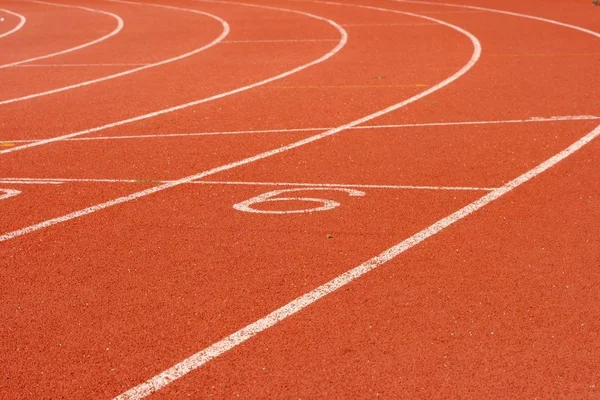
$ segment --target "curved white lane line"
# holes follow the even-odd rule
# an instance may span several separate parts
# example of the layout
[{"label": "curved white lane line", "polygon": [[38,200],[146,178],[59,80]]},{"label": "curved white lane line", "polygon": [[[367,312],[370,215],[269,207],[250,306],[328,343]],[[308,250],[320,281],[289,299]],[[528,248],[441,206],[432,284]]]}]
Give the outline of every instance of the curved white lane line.
[{"label": "curved white lane line", "polygon": [[[311,14],[289,9],[263,6],[241,3],[231,3],[252,7],[256,7],[294,13],[310,17],[311,18],[324,21],[335,28],[341,35],[339,42],[332,50],[317,59],[270,78],[265,79],[252,84],[205,98],[186,103],[135,117],[96,127],[56,137],[41,140],[31,143],[2,150],[0,150],[0,155],[30,148],[99,131],[155,117],[161,115],[184,109],[204,103],[219,99],[264,85],[284,78],[325,61],[341,50],[347,42],[347,34],[345,30],[334,21],[318,16]],[[213,45],[225,37],[226,31],[222,35],[209,45]]]},{"label": "curved white lane line", "polygon": [[[311,291],[297,298],[260,319],[239,330],[144,382],[116,397],[120,400],[129,399],[141,399],[162,388],[260,333],[302,310],[322,298],[347,285],[362,276],[396,257],[402,253],[480,209],[555,165],[589,143],[600,135],[600,124],[592,131],[559,153],[513,180],[483,196],[477,200],[451,214],[383,252]],[[383,10],[385,9],[366,6],[352,5],[358,7]],[[328,3],[341,5],[340,3]]]},{"label": "curved white lane line", "polygon": [[124,71],[99,78],[94,79],[83,82],[29,95],[0,101],[0,105],[2,105],[40,97],[65,91],[82,87],[113,79],[128,75],[144,70],[160,66],[186,58],[199,53],[219,43],[229,34],[230,30],[229,26],[226,21],[215,15],[197,10],[149,3],[138,3],[126,1],[114,0],[107,1],[146,6],[152,6],[189,12],[206,16],[216,20],[221,23],[223,28],[222,32],[216,39],[205,45],[189,52],[154,63],[148,64]]},{"label": "curved white lane line", "polygon": [[440,6],[459,8],[463,8],[489,12],[507,15],[544,22],[576,30],[600,38],[600,33],[574,25],[541,17],[502,10],[477,6],[464,5],[448,3],[443,3],[415,0],[389,0],[398,3],[407,3]]},{"label": "curved white lane line", "polygon": [[59,7],[72,8],[81,9],[95,13],[107,15],[113,18],[117,21],[117,25],[115,29],[109,33],[92,41],[70,48],[60,51],[19,61],[0,65],[0,69],[11,67],[31,62],[49,58],[56,56],[65,54],[91,46],[108,39],[117,34],[123,29],[124,23],[122,19],[118,15],[108,12],[85,7],[52,3],[34,0],[28,0],[26,1]]},{"label": "curved white lane line", "polygon": [[2,11],[8,14],[15,16],[19,19],[19,23],[12,29],[8,31],[1,34],[0,33],[0,38],[2,38],[10,35],[18,31],[23,27],[26,22],[26,18],[22,15],[5,9],[0,9],[0,11]]}]

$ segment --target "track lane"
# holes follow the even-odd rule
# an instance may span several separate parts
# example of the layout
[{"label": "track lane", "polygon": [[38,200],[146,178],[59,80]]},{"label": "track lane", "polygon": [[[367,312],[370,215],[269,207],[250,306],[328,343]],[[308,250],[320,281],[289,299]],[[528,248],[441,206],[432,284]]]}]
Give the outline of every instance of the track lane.
[{"label": "track lane", "polygon": [[[348,284],[353,280],[399,255],[408,249],[490,203],[537,176],[596,139],[600,134],[600,126],[596,126],[593,130],[562,151],[500,188],[470,204],[384,252],[331,281],[300,297],[260,319],[228,336],[125,393],[122,398],[141,398],[167,385],[206,363],[285,319],[324,296]],[[201,384],[203,376],[195,373],[195,379],[189,378],[189,386],[184,384],[178,388],[176,383],[170,394],[177,396],[190,392],[192,386],[194,394],[200,391],[206,395],[241,393],[238,385],[224,379],[218,389],[213,386],[211,390]],[[264,397],[284,393],[311,393],[313,396],[317,393],[278,387],[269,391],[260,391]],[[260,373],[253,378],[247,377],[254,382],[259,380],[258,376],[264,375]],[[456,391],[458,385],[451,385],[452,390]],[[249,370],[238,371],[243,376]],[[587,373],[595,370],[586,368]],[[298,375],[293,377],[298,383]],[[348,392],[340,397],[347,397]],[[579,386],[579,390],[586,390]]]},{"label": "track lane", "polygon": [[[0,102],[0,106],[6,105],[78,89],[134,74],[148,69],[160,67],[195,55],[210,48],[223,40],[229,33],[228,23],[217,16],[197,10],[148,4],[144,4],[144,8],[159,8],[155,13],[139,10],[140,3],[123,3],[134,9],[125,11],[125,15],[137,22],[137,26],[145,27],[149,24],[140,21],[146,14],[153,15],[153,20],[157,18],[161,21],[152,25],[155,36],[160,30],[165,28],[165,21],[171,18],[178,20],[177,29],[185,31],[192,27],[186,25],[186,19],[179,16],[183,12],[193,15],[196,19],[191,26],[198,25],[198,18],[207,17],[215,20],[221,25],[220,30],[215,29],[213,37],[209,36],[205,42],[195,43],[193,39],[182,38],[185,43],[189,41],[194,44],[183,48],[183,53],[174,53],[172,48],[179,48],[181,45],[170,45],[165,52],[169,57],[150,62],[156,56],[156,49],[143,51],[138,46],[135,51],[138,62],[144,60],[143,64],[131,67],[122,62],[124,56],[131,57],[126,49],[138,42],[141,32],[125,34],[118,43],[112,43],[109,48],[96,49],[96,54],[78,54],[79,60],[86,60],[79,66],[69,63],[69,59],[61,58],[52,62],[58,62],[45,69],[42,64],[36,64],[37,69],[25,68],[13,68],[8,74],[13,77],[15,84],[12,88],[12,97],[5,93]],[[101,53],[107,62],[98,66],[90,65],[97,61]],[[169,44],[175,38],[180,37],[181,33],[171,32]],[[36,92],[32,93],[32,88],[37,88]],[[61,69],[61,63],[67,64]],[[17,82],[23,82],[20,86]],[[113,54],[108,56],[104,53]]]},{"label": "track lane", "polygon": [[[275,62],[259,58],[261,53],[248,53],[246,62],[252,62],[258,65],[253,68],[254,76],[245,75],[239,69],[239,63],[231,58],[232,53],[229,46],[219,48],[204,59],[204,69],[198,67],[197,60],[189,60],[157,70],[145,71],[118,81],[119,88],[113,87],[113,92],[107,93],[105,89],[89,87],[70,94],[66,104],[55,99],[51,102],[44,102],[44,97],[28,104],[46,114],[53,114],[74,108],[68,106],[70,102],[79,104],[83,99],[94,98],[94,106],[98,112],[94,115],[62,120],[59,126],[62,131],[66,129],[81,130],[22,146],[16,146],[0,150],[0,154],[10,153],[58,141],[67,138],[79,136],[140,121],[230,96],[273,82],[325,61],[339,51],[345,44],[345,32],[331,21],[321,19],[315,16],[296,14],[326,34],[337,32],[338,38],[334,45],[326,41],[327,49],[324,55],[318,43],[312,43],[312,47],[318,49],[309,56],[300,56],[296,53]],[[39,119],[26,119],[23,110],[13,109],[15,127],[5,126],[7,133],[18,134],[21,138],[31,134],[40,136]],[[131,87],[141,86],[147,96],[141,97],[127,89]],[[95,124],[105,124],[89,129],[85,129],[92,123],[89,118],[95,118]],[[114,92],[122,92],[118,103],[114,104]],[[269,10],[271,14],[288,13],[292,11],[281,10]],[[230,8],[239,13],[240,4],[227,7],[223,12]],[[192,77],[195,85],[193,91],[187,88]],[[47,126],[42,132],[53,131],[53,126]],[[283,30],[299,28],[282,25]],[[121,107],[122,103],[135,105],[131,107]]]},{"label": "track lane", "polygon": [[[44,371],[44,376],[34,375],[33,391],[48,387],[48,382],[53,379],[63,382],[62,378],[57,378],[57,374],[80,376],[85,369],[85,376],[93,375],[95,379],[92,383],[84,379],[76,383],[84,388],[78,389],[66,379],[62,386],[78,393],[105,393],[104,390],[113,394],[117,393],[116,388],[123,390],[132,382],[143,376],[143,371],[137,369],[136,365],[146,356],[151,356],[143,346],[139,347],[140,352],[132,350],[132,345],[136,347],[142,343],[148,343],[147,332],[160,333],[168,336],[171,328],[178,332],[182,327],[177,321],[181,321],[179,317],[172,319],[175,315],[170,312],[165,312],[165,307],[171,307],[170,293],[167,297],[155,297],[144,289],[131,291],[132,287],[123,291],[119,282],[130,284],[129,278],[135,277],[135,286],[142,282],[152,282],[148,279],[150,271],[146,271],[139,275],[135,272],[130,277],[124,276],[115,280],[116,269],[109,270],[102,274],[108,281],[98,277],[98,270],[87,268],[83,265],[89,265],[90,259],[86,256],[81,257],[84,253],[72,250],[80,249],[89,254],[95,254],[98,258],[91,263],[96,266],[105,265],[106,256],[111,258],[124,256],[130,261],[118,262],[116,264],[129,266],[119,272],[132,271],[143,271],[145,267],[138,265],[132,268],[131,261],[137,259],[140,254],[135,251],[129,254],[129,246],[125,247],[117,243],[139,243],[139,250],[144,253],[151,249],[165,248],[162,240],[167,240],[171,242],[169,250],[157,252],[155,265],[163,276],[165,268],[173,263],[167,254],[180,254],[194,248],[202,248],[209,252],[212,246],[206,246],[204,235],[198,233],[208,222],[205,218],[209,216],[217,221],[222,218],[222,214],[218,212],[209,214],[199,213],[198,202],[205,197],[207,202],[215,197],[211,192],[199,191],[198,195],[194,196],[185,195],[185,204],[177,201],[182,212],[180,221],[187,226],[181,226],[180,234],[181,241],[175,239],[172,231],[161,238],[156,237],[142,244],[143,240],[132,237],[128,239],[116,232],[130,232],[136,236],[140,234],[139,238],[148,237],[146,229],[134,229],[146,225],[136,220],[129,226],[131,216],[125,219],[113,216],[130,215],[129,206],[138,209],[139,202],[126,204],[124,208],[116,208],[103,215],[97,214],[91,217],[94,219],[93,225],[103,229],[112,227],[116,228],[112,233],[95,230],[92,235],[80,235],[73,231],[74,225],[69,226],[63,233],[54,232],[50,236],[35,234],[36,240],[29,239],[3,247],[7,252],[5,257],[10,257],[17,252],[31,261],[28,265],[46,265],[44,276],[50,279],[56,274],[64,278],[59,282],[52,280],[53,284],[42,290],[46,295],[48,307],[50,303],[64,321],[71,321],[80,320],[82,324],[60,323],[56,324],[42,316],[37,314],[37,307],[30,307],[36,294],[28,295],[17,300],[27,310],[25,315],[16,315],[15,319],[11,320],[11,326],[24,335],[22,341],[30,344],[25,352],[35,351],[38,346],[47,349],[48,353],[38,354],[38,363]],[[206,280],[216,284],[211,286],[215,292],[208,292],[201,286],[195,284],[191,287],[190,298],[194,298],[192,291],[206,300],[201,302],[206,305],[207,317],[212,318],[213,312],[208,310],[214,310],[218,315],[220,307],[220,302],[210,294],[223,290],[223,286],[217,283],[222,281],[222,271],[217,265],[225,266],[230,261],[236,260],[238,256],[237,245],[229,250],[217,247],[211,257],[208,253],[191,256],[203,265],[210,265],[209,258],[219,263],[214,265],[215,269],[206,272]],[[448,210],[456,206],[457,202],[468,201],[474,195],[469,192],[456,194],[451,193],[439,194],[431,192],[426,194],[432,203],[439,204],[441,210]],[[201,331],[207,333],[206,339],[216,338],[231,327],[236,326],[241,320],[245,320],[247,316],[238,314],[225,317],[231,322],[223,326],[205,326]],[[258,261],[262,258],[262,254],[256,254],[255,236],[250,229],[246,235],[240,239],[239,250]],[[252,313],[257,316],[263,310],[277,304],[289,294],[283,290],[279,295],[271,299],[265,304],[263,299],[259,301]],[[35,338],[38,334],[37,329],[30,330],[21,323],[27,320],[36,321],[34,325],[45,327],[48,340],[42,343],[35,344]],[[336,252],[341,250],[346,246],[354,246],[355,239],[367,233],[358,225],[354,224],[353,228],[356,232],[356,236],[348,236],[344,242],[346,244],[327,256],[334,261]],[[197,344],[197,333],[203,324],[200,320],[193,323],[195,328],[189,331],[192,335],[185,340],[185,349],[193,349]],[[132,318],[139,321],[142,314],[144,319],[149,318],[152,322],[142,324],[146,329],[133,328],[129,325],[116,328],[114,324],[120,325],[119,321],[126,322]],[[148,216],[160,216],[157,220],[148,220],[148,226],[154,226],[156,231],[162,231],[157,227],[164,227],[165,222],[162,218],[163,212],[154,212],[144,206]],[[287,272],[285,259],[281,259],[281,266],[272,277],[274,286],[283,279],[287,280],[286,276]],[[15,268],[4,278],[10,280],[23,273],[18,266],[23,264],[24,258],[16,257],[11,264]],[[322,242],[318,241],[314,247],[314,252],[306,252],[303,257],[307,257],[303,264],[309,265],[309,258],[316,252],[322,252],[326,255],[330,251],[321,247]],[[159,312],[148,316],[148,309],[143,300],[148,298],[153,297],[163,304],[150,308]],[[231,199],[245,197],[248,193],[247,189],[232,188],[227,191]],[[181,348],[173,348],[162,354],[170,360],[177,360],[180,354],[186,354]],[[226,237],[235,242],[235,236],[230,236],[232,231],[223,224],[223,229],[218,233],[217,242]],[[96,297],[93,293],[103,292],[109,286],[121,294],[117,297],[109,296]],[[40,272],[37,268],[31,268],[20,281],[27,287],[27,282]],[[242,292],[249,300],[257,290],[264,291],[260,279],[252,291]],[[173,194],[164,193],[168,199],[181,197],[179,193],[189,193],[182,187],[174,190]],[[18,362],[11,371],[17,374],[27,370],[27,366]],[[245,278],[249,271],[240,263],[240,268],[235,270],[235,274]],[[48,264],[42,261],[48,254],[54,254],[57,260],[62,260],[59,265],[49,260]],[[258,232],[264,231],[264,220],[257,218],[254,224]],[[187,270],[191,271],[189,264],[183,265],[179,272],[172,270],[170,275],[181,277],[178,273]],[[35,250],[35,244],[40,237],[45,237],[42,251]],[[220,203],[220,209],[227,213],[231,208],[230,201]],[[366,42],[357,41],[354,49],[360,54]],[[167,204],[161,200],[155,199],[150,201],[148,205],[161,206]],[[81,320],[80,314],[82,307],[86,307],[87,315],[92,319]],[[105,238],[112,238],[116,241],[112,244],[108,244],[102,240],[95,240],[95,236]],[[61,304],[61,298],[82,299],[69,304]],[[299,238],[303,237],[303,227],[299,224],[296,233],[290,232]],[[190,212],[198,218],[193,220],[188,227],[185,221]],[[416,228],[420,221],[415,220],[414,224],[400,228],[404,231]],[[80,220],[84,223],[78,226],[88,231],[91,220]],[[449,75],[461,66],[452,65],[446,67],[446,71]],[[320,280],[321,275],[315,276],[311,274],[307,276],[307,286],[313,279]],[[73,279],[85,284],[89,290],[79,291],[82,287],[77,284],[73,284]],[[107,321],[107,331],[92,321]],[[237,231],[235,221],[229,219],[226,225]],[[377,96],[379,92],[377,89],[369,89],[369,96]],[[414,194],[404,198],[409,205],[412,199],[420,195]],[[222,259],[223,249],[233,258]],[[119,377],[119,372],[127,369],[127,377]],[[65,242],[63,234],[73,238],[68,244]],[[236,303],[230,303],[231,311],[239,308]],[[278,235],[279,239],[285,241],[287,235],[283,233]],[[103,302],[110,301],[111,305],[101,306],[97,301]],[[61,330],[66,326],[71,326],[69,334]],[[354,89],[356,94],[365,93],[364,89]],[[98,317],[97,312],[109,312],[103,317]],[[113,250],[120,248],[126,252],[116,251],[121,255],[117,256]],[[104,333],[104,339],[98,337],[99,329]],[[349,214],[348,222],[358,221]],[[361,17],[364,13],[356,11],[353,15]],[[175,282],[171,289],[178,290],[179,286]],[[66,349],[66,352],[54,351],[60,347]],[[366,248],[362,254],[366,255],[372,249]],[[11,300],[4,306],[9,307],[14,304]],[[262,143],[272,145],[271,139]],[[90,339],[82,342],[81,337],[88,337]],[[286,110],[278,110],[284,117]],[[219,187],[216,193],[225,193]],[[133,295],[133,301],[128,301],[129,295]],[[155,287],[165,294],[164,288]],[[96,362],[89,363],[89,356]],[[335,271],[323,271],[328,275]],[[90,375],[90,368],[96,371]],[[303,286],[297,286],[298,290],[302,290]],[[78,357],[84,354],[90,355],[85,357]],[[108,340],[111,344],[104,347]],[[129,259],[127,253],[134,257]],[[270,273],[267,267],[265,274]],[[229,289],[234,290],[237,284]],[[468,53],[464,56],[468,61]],[[54,240],[61,236],[62,240]],[[61,269],[65,266],[69,271]],[[91,301],[90,295],[96,299]],[[432,216],[422,216],[427,219]],[[58,250],[59,254],[50,248]],[[340,101],[340,108],[344,104]],[[262,190],[257,187],[256,192]],[[346,198],[341,195],[340,200]],[[398,211],[404,213],[403,208]],[[101,217],[97,221],[96,215]],[[269,254],[276,255],[269,250]],[[49,365],[50,359],[54,363]],[[60,251],[57,246],[62,246]],[[61,388],[56,388],[59,393]],[[139,277],[143,281],[137,281]],[[188,280],[191,284],[194,280]],[[185,304],[185,308],[191,309]],[[60,364],[60,370],[56,368]],[[286,229],[284,224],[281,228]],[[107,369],[102,368],[108,365]],[[112,303],[113,298],[116,302]],[[384,193],[380,194],[385,197]]]},{"label": "track lane", "polygon": [[[208,49],[221,42],[229,33],[229,26],[226,21],[215,15],[192,9],[184,9],[170,6],[166,6],[119,1],[118,2],[126,4],[131,4],[145,6],[155,6],[160,8],[180,11],[184,11],[215,19],[222,25],[222,31],[217,37],[209,43],[187,52],[174,57],[151,63],[146,64],[112,74],[80,82],[70,85],[51,89],[46,91],[34,93],[23,96],[6,99],[0,101],[0,106],[17,102],[41,97],[43,96],[52,95],[66,91],[76,89],[132,74],[152,68],[158,67],[190,57]],[[117,2],[115,0],[110,1]]]},{"label": "track lane", "polygon": [[[432,18],[409,13],[398,12],[398,13],[439,23],[461,33],[469,39],[473,46],[473,53],[467,63],[449,77],[425,90],[409,98],[358,119],[316,135],[310,136],[301,140],[233,162],[206,170],[183,178],[156,186],[150,189],[137,192],[73,212],[63,216],[47,220],[21,229],[6,233],[0,236],[0,241],[4,241],[77,218],[81,217],[121,204],[209,176],[262,160],[306,145],[334,135],[404,107],[421,99],[449,85],[464,75],[475,65],[481,54],[481,47],[476,37],[459,27]],[[345,38],[344,31],[340,28],[343,35],[340,44],[331,52],[315,61],[254,85],[255,86],[280,79],[325,60],[335,54],[336,50],[345,44]],[[0,152],[0,154],[9,152],[13,149],[26,148],[57,141],[58,137],[53,139],[26,144]],[[83,133],[76,133],[61,137],[61,139],[77,136]],[[138,117],[138,119],[147,119],[153,115]],[[111,125],[120,125],[125,123],[120,122]],[[103,126],[95,130],[105,129]]]},{"label": "track lane", "polygon": [[[108,12],[91,8],[64,4],[47,2],[35,0],[28,0],[29,2],[48,6],[62,8],[68,8],[82,10],[96,14],[111,16],[116,22],[116,26],[113,30],[106,34],[93,40],[71,47],[50,53],[45,54],[18,60],[7,63],[0,64],[0,69],[4,69],[32,62],[43,60],[77,51],[102,42],[118,34],[123,29],[124,23],[122,19],[118,15]],[[19,49],[11,48],[11,52]],[[25,47],[31,47],[29,45]]]},{"label": "track lane", "polygon": [[[181,391],[182,392],[177,392],[177,389],[175,385],[174,388],[175,392],[170,392],[172,395],[173,393],[176,395],[183,393],[187,390],[192,390],[192,388],[195,388],[196,392],[198,390],[198,386],[194,384],[194,386],[190,385],[191,386],[186,386],[189,384],[183,383],[178,383],[178,385],[181,384],[185,386],[181,387],[179,387]],[[148,252],[152,252],[150,249],[154,248],[151,246],[150,247],[146,247],[142,250],[141,254],[148,254]],[[227,381],[228,383],[223,390],[227,390],[233,388],[231,387],[235,388],[235,385],[232,385],[230,381]],[[189,210],[188,214],[191,214],[195,208],[196,205],[193,203],[189,205]],[[353,240],[346,243],[346,246],[351,247],[353,242],[354,244],[358,241],[355,237]],[[180,196],[182,195],[177,195],[173,194],[173,199],[179,199],[188,197],[186,195]],[[329,225],[325,224],[320,227],[322,227],[322,231],[321,233],[327,232]],[[224,265],[226,266],[231,264],[237,262],[239,263],[239,259],[237,260],[231,260],[225,263]],[[407,217],[403,216],[400,215],[394,218],[392,219],[394,220],[402,220]],[[334,264],[338,264],[339,260],[335,257],[331,259],[331,263]],[[168,262],[168,260],[165,264],[161,264],[165,267],[172,265],[174,260],[169,260],[172,262]],[[241,193],[231,196],[231,200],[237,199],[238,200],[237,196],[241,196]],[[409,207],[417,202],[418,202],[418,200],[414,200],[407,203]],[[287,265],[284,261],[281,265],[281,269],[284,270],[286,269]],[[251,241],[248,245],[249,248],[251,246],[256,247],[256,243]],[[190,322],[190,320],[185,320],[179,328],[183,329],[184,323]],[[156,243],[159,247],[153,249],[160,248],[161,242],[159,239]],[[232,323],[230,321],[229,326],[235,327],[235,323],[236,322]],[[138,293],[141,295],[148,295],[141,291]],[[189,341],[197,340],[197,338],[192,337]],[[351,220],[353,219],[347,217],[343,219],[346,220]],[[82,261],[80,265],[85,265],[85,261]],[[168,200],[164,202],[166,203],[170,203],[172,201]],[[251,374],[246,375],[242,374],[240,375],[243,376],[250,376]],[[344,231],[339,231],[342,232],[346,232],[349,230],[342,230]],[[144,240],[140,237],[139,241],[143,241]],[[165,238],[165,242],[169,240],[168,238]],[[187,246],[188,251],[191,251],[189,246],[188,248]],[[161,271],[161,268],[158,268],[157,271]],[[259,276],[258,279],[262,279],[262,276]],[[100,345],[103,343],[97,343],[96,344]],[[157,290],[161,290],[161,288],[157,288]],[[339,252],[343,252],[344,250],[343,249]],[[185,311],[182,308],[181,312]],[[302,230],[302,227],[298,228]],[[381,245],[381,242],[377,243]],[[101,288],[101,285],[97,286]],[[266,258],[264,259],[268,258],[270,257],[264,257]],[[306,373],[307,373],[305,369],[304,371]],[[278,286],[273,286],[276,287],[280,287]],[[244,393],[242,392],[237,392],[240,393]],[[158,225],[154,225],[152,226],[156,226]],[[82,229],[84,228],[82,225]],[[193,246],[190,248],[194,248]],[[323,374],[320,376],[324,376]],[[226,393],[230,393],[232,392],[228,392]],[[360,220],[357,221],[360,222]],[[231,238],[234,239],[234,237]],[[131,241],[134,242],[136,241]],[[425,265],[426,267],[426,262]],[[57,295],[58,297],[58,292]],[[170,199],[170,195],[169,198]]]}]

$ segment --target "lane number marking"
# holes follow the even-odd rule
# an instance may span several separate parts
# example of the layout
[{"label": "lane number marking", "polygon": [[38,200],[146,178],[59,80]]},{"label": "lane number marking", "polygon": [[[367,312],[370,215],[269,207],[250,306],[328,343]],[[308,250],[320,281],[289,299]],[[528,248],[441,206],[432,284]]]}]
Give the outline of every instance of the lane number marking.
[{"label": "lane number marking", "polygon": [[[254,213],[271,214],[283,214],[306,213],[321,211],[327,211],[340,206],[339,202],[333,200],[327,199],[308,197],[275,197],[282,194],[303,191],[337,191],[346,192],[349,196],[358,197],[365,196],[364,192],[355,189],[339,188],[296,188],[294,189],[289,189],[270,191],[242,202],[233,205],[233,208],[239,211]],[[256,204],[271,202],[282,202],[284,201],[311,202],[320,204],[313,207],[290,210],[263,210],[252,207]]]}]

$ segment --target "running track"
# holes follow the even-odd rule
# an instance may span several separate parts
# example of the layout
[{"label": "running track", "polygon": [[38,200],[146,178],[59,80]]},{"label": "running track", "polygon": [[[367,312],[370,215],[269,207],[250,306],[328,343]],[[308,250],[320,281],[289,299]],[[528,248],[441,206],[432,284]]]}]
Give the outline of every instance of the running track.
[{"label": "running track", "polygon": [[320,1],[262,0],[246,3],[186,0],[139,4],[122,1],[46,2],[2,0],[0,4],[0,282],[1,293],[0,398],[139,398],[149,395],[170,398],[596,398],[600,397],[600,185],[598,180],[600,120],[600,10],[583,1],[511,1],[474,0],[456,5],[385,0]]}]

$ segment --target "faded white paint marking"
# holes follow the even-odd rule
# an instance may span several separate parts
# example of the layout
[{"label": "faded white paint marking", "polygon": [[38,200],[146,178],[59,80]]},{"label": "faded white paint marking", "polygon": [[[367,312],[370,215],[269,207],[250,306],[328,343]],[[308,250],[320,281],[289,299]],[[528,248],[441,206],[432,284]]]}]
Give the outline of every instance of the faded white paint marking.
[{"label": "faded white paint marking", "polygon": [[[301,197],[275,197],[285,193],[292,193],[302,191],[342,191],[347,193],[351,196],[365,196],[364,192],[353,189],[314,187],[312,188],[301,188],[277,190],[268,192],[233,205],[234,209],[245,212],[267,214],[285,214],[308,213],[331,210],[342,205],[338,202],[328,199]],[[277,202],[283,201],[302,202],[312,202],[322,204],[319,206],[290,210],[266,210],[254,208],[253,206],[260,203]]]},{"label": "faded white paint marking", "polygon": [[[0,65],[0,69],[11,67],[57,56],[65,54],[85,48],[102,42],[118,34],[123,29],[124,23],[120,16],[112,13],[95,9],[85,7],[70,5],[53,3],[34,0],[26,0],[30,2],[54,6],[56,7],[75,8],[85,10],[94,13],[108,15],[117,21],[117,25],[113,31],[97,39],[60,51],[15,62]],[[4,104],[2,101],[0,104]]]},{"label": "faded white paint marking", "polygon": [[[239,93],[285,78],[303,70],[323,62],[330,58],[341,50],[347,44],[347,34],[345,30],[334,21],[315,15],[289,9],[236,3],[251,7],[266,8],[286,12],[294,13],[302,15],[325,22],[336,29],[340,34],[340,39],[334,48],[324,55],[312,61],[277,75],[239,88],[201,99],[135,117],[72,133],[33,142],[24,145],[12,147],[4,150],[0,150],[0,155],[12,152],[26,149],[76,137],[131,123],[140,121],[205,103]],[[225,37],[229,31],[228,25],[223,20],[225,30],[221,36],[207,46],[212,46]]]},{"label": "faded white paint marking", "polygon": [[53,68],[70,67],[110,67],[133,66],[146,66],[151,64],[145,63],[92,63],[90,64],[26,64],[14,66],[14,68],[40,68],[49,67]]},{"label": "faded white paint marking", "polygon": [[61,181],[56,181],[49,180],[43,181],[21,180],[17,179],[11,180],[13,179],[0,179],[0,184],[35,184],[58,185],[64,183]]},{"label": "faded white paint marking", "polygon": [[[206,16],[219,22],[222,27],[222,32],[216,39],[205,45],[183,54],[154,63],[143,65],[138,67],[102,77],[46,91],[0,101],[0,105],[12,103],[58,93],[87,86],[125,76],[141,71],[175,62],[194,55],[206,50],[214,46],[220,42],[228,35],[230,28],[226,21],[215,15],[197,10],[147,3],[138,3],[120,0],[109,0],[107,1],[138,5],[151,6],[188,12]],[[36,145],[48,143],[47,141],[39,141],[26,146],[19,146],[11,148],[9,152],[18,150]],[[1,155],[5,151],[0,151]]]},{"label": "faded white paint marking", "polygon": [[19,195],[21,192],[21,191],[13,189],[6,189],[0,188],[0,200],[2,200]]},{"label": "faded white paint marking", "polygon": [[0,11],[2,11],[6,13],[14,16],[18,18],[19,20],[18,24],[10,30],[6,32],[0,34],[0,38],[3,38],[13,34],[18,31],[23,27],[26,22],[26,18],[22,15],[12,11],[4,9],[0,9]]}]

